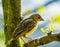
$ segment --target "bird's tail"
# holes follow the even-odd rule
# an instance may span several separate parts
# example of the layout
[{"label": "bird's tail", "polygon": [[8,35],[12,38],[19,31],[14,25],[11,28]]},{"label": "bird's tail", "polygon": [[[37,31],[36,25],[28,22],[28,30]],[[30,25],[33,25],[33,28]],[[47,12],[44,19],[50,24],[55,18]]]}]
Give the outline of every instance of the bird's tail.
[{"label": "bird's tail", "polygon": [[8,42],[4,44],[10,45],[13,39],[12,37],[9,41],[6,41]]}]

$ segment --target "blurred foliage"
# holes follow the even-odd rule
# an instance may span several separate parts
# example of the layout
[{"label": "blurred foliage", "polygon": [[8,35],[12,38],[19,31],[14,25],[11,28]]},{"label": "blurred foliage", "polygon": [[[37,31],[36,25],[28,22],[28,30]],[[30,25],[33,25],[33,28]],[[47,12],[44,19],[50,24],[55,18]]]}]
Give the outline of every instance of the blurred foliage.
[{"label": "blurred foliage", "polygon": [[5,40],[4,31],[0,31],[0,40],[4,41]]},{"label": "blurred foliage", "polygon": [[2,22],[1,21],[0,19],[0,26]]},{"label": "blurred foliage", "polygon": [[58,14],[56,18],[56,22],[60,25],[60,14]]},{"label": "blurred foliage", "polygon": [[41,31],[44,33],[47,31],[43,28],[41,28]]},{"label": "blurred foliage", "polygon": [[53,23],[55,18],[54,17],[53,15],[50,19],[50,23]]},{"label": "blurred foliage", "polygon": [[1,19],[0,21],[0,26],[1,24]]},{"label": "blurred foliage", "polygon": [[40,12],[41,13],[45,11],[45,6],[38,6],[38,7],[34,9],[30,8],[23,12],[25,13],[22,15],[27,15],[34,12]]},{"label": "blurred foliage", "polygon": [[53,15],[50,19],[50,27],[49,25],[50,31],[54,31],[55,28],[56,30],[56,25],[54,24],[55,18]]},{"label": "blurred foliage", "polygon": [[[5,47],[5,40],[4,31],[2,31],[4,30],[0,31],[0,47]],[[22,47],[24,43],[21,39],[20,41],[21,47]]]},{"label": "blurred foliage", "polygon": [[30,14],[32,12],[32,8],[27,9],[24,13],[24,15]]},{"label": "blurred foliage", "polygon": [[56,25],[54,24],[52,24],[49,26],[50,30],[50,31],[54,31],[55,28],[56,30]]},{"label": "blurred foliage", "polygon": [[4,30],[0,31],[0,47],[5,47],[5,40],[4,31],[2,31]]},{"label": "blurred foliage", "polygon": [[54,23],[55,19],[54,16],[52,16],[49,21],[50,21],[50,23],[49,28],[43,29],[45,28],[41,28],[41,31],[44,33],[48,33],[54,31],[56,29],[56,25]]},{"label": "blurred foliage", "polygon": [[24,43],[23,40],[20,39],[20,46],[23,47]]},{"label": "blurred foliage", "polygon": [[44,12],[45,8],[44,6],[41,6],[37,8],[37,11],[40,12]]}]

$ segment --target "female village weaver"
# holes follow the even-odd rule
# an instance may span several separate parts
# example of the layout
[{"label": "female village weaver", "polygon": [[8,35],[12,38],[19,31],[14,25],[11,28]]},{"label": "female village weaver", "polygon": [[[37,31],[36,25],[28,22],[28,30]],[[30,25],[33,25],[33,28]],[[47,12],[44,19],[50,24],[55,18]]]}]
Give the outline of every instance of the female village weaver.
[{"label": "female village weaver", "polygon": [[34,14],[29,17],[21,21],[15,30],[12,34],[12,37],[9,42],[8,40],[8,43],[12,42],[11,41],[20,37],[21,39],[21,37],[25,37],[32,33],[36,30],[36,28],[38,21],[44,21],[44,19],[38,14]]}]

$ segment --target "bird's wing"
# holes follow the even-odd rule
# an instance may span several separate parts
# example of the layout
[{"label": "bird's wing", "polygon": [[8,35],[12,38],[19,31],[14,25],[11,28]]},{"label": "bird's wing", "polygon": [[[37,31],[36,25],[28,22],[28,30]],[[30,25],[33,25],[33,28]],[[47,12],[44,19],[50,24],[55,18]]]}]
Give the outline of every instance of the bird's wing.
[{"label": "bird's wing", "polygon": [[14,35],[15,37],[22,36],[26,33],[28,32],[35,27],[35,21],[32,19],[27,19],[23,21],[22,21],[16,29]]}]

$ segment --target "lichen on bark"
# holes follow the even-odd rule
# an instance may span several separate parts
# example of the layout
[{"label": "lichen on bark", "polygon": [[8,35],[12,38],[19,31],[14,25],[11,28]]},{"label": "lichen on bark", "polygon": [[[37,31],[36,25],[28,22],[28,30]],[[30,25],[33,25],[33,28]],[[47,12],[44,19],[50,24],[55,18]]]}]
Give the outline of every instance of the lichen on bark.
[{"label": "lichen on bark", "polygon": [[[22,20],[21,13],[21,0],[2,0],[2,4],[4,17],[4,29],[5,39],[5,43],[7,43],[7,40],[8,42],[11,37],[12,33],[15,29],[20,21]],[[15,41],[14,39],[10,45],[5,44],[6,46],[7,47],[20,47],[19,40],[20,39],[16,39]]]}]

